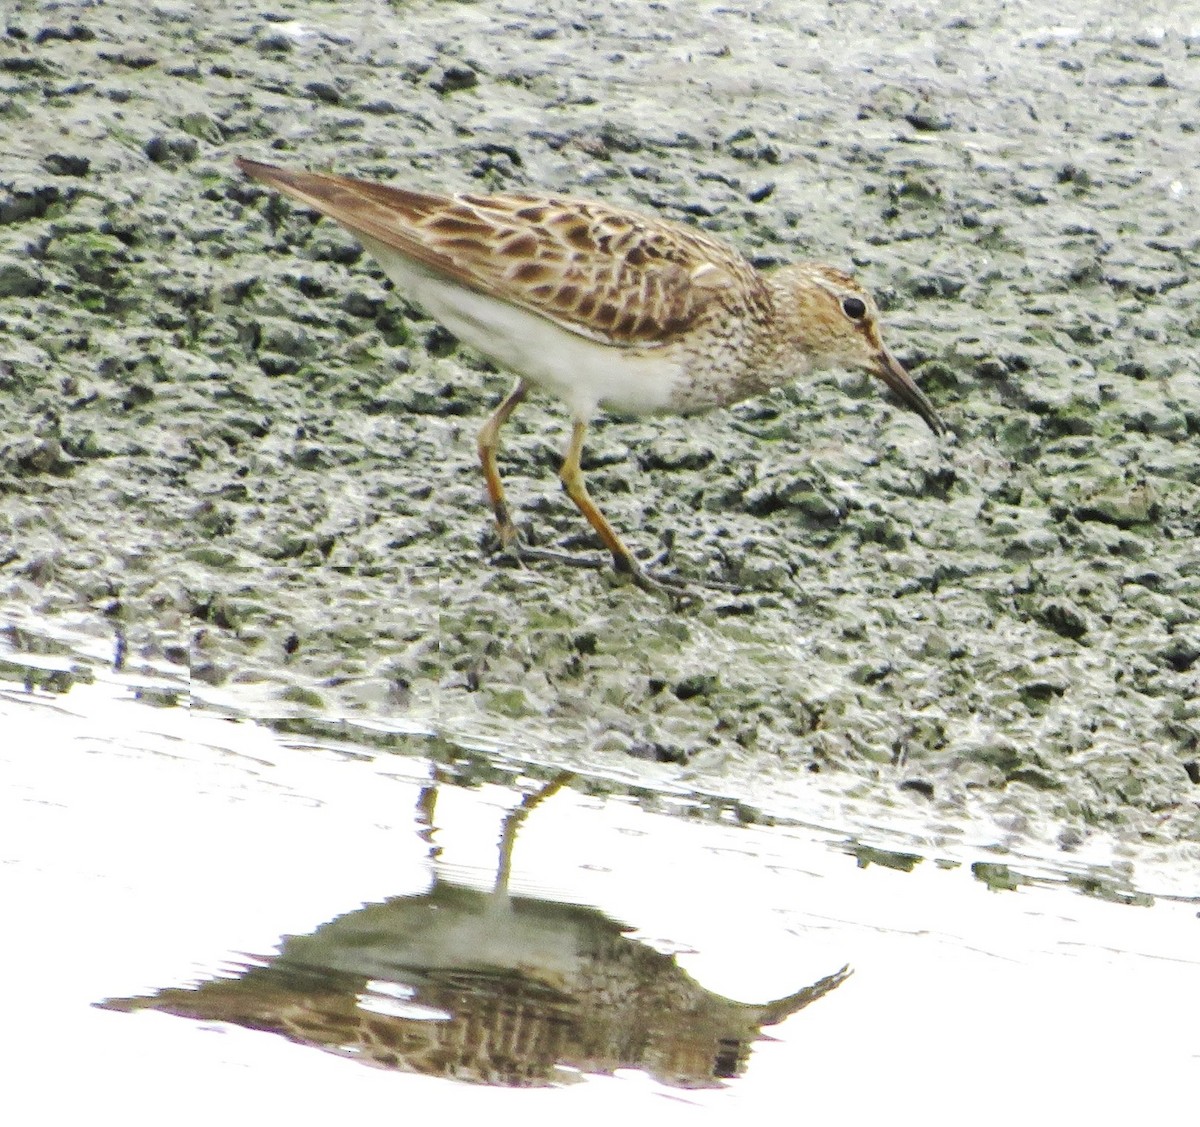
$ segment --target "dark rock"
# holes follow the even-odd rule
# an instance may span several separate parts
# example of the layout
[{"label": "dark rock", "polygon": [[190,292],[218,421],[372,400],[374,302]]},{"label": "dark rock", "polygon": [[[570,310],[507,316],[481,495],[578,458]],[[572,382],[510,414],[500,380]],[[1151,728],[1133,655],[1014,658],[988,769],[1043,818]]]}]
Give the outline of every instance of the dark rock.
[{"label": "dark rock", "polygon": [[0,298],[9,297],[31,297],[42,293],[47,285],[47,281],[36,264],[27,258],[7,258],[0,258]]},{"label": "dark rock", "polygon": [[90,168],[90,161],[88,157],[77,154],[52,153],[43,158],[43,166],[55,175],[81,177],[86,176]]},{"label": "dark rock", "polygon": [[144,144],[144,152],[152,162],[169,166],[179,163],[189,163],[197,158],[199,148],[196,138],[187,135],[175,136],[154,135]]},{"label": "dark rock", "polygon": [[96,36],[92,30],[85,25],[74,23],[65,29],[54,27],[41,28],[34,37],[34,42],[40,45],[46,42],[54,40],[85,42],[94,40]]},{"label": "dark rock", "polygon": [[1197,639],[1178,636],[1174,636],[1166,647],[1159,651],[1159,656],[1177,672],[1182,673],[1190,670],[1200,657],[1200,643]]},{"label": "dark rock", "polygon": [[1043,603],[1036,612],[1037,619],[1050,629],[1061,636],[1076,640],[1085,636],[1088,631],[1088,624],[1081,612],[1068,602],[1052,599]]},{"label": "dark rock", "polygon": [[475,70],[468,66],[460,64],[451,64],[443,69],[440,76],[431,83],[434,90],[443,95],[472,88],[478,84],[479,78]]},{"label": "dark rock", "polygon": [[323,81],[313,81],[306,84],[304,88],[309,93],[317,100],[330,105],[337,105],[341,103],[341,94],[337,87],[331,83]]}]

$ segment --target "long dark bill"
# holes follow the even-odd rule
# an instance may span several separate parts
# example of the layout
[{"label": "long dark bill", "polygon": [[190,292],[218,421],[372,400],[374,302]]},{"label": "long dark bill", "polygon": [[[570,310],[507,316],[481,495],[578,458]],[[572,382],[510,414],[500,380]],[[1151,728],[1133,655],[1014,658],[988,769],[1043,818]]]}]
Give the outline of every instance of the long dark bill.
[{"label": "long dark bill", "polygon": [[885,346],[878,355],[875,373],[899,398],[905,406],[920,416],[935,434],[943,434],[947,429],[932,404],[889,350]]}]

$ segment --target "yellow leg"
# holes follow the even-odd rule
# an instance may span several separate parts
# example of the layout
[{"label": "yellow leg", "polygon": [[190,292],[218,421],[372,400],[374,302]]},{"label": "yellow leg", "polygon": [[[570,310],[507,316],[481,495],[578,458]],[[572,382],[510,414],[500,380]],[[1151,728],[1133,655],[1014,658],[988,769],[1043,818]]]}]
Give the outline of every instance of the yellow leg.
[{"label": "yellow leg", "polygon": [[517,542],[518,534],[509,512],[496,461],[500,429],[528,394],[528,385],[519,378],[509,393],[492,414],[481,429],[478,436],[478,451],[502,546],[508,548]]},{"label": "yellow leg", "polygon": [[[496,459],[500,429],[527,395],[529,388],[523,379],[518,379],[511,390],[482,427],[478,436],[478,450],[502,546],[516,553],[519,558],[551,559],[577,566],[593,566],[593,562],[541,549],[533,549],[522,545],[508,509]],[[567,493],[610,551],[617,571],[631,576],[640,587],[651,592],[669,592],[674,585],[650,578],[591,499],[584,482],[580,462],[587,424],[581,420],[575,422],[569,446],[560,470],[560,478]]]},{"label": "yellow leg", "polygon": [[578,419],[574,424],[571,438],[565,458],[560,470],[560,478],[566,492],[598,534],[613,556],[614,564],[617,571],[641,577],[643,572],[635,558],[591,499],[584,482],[580,462],[587,423]]},{"label": "yellow leg", "polygon": [[535,807],[558,792],[576,777],[574,772],[563,771],[535,792],[524,797],[519,806],[504,819],[500,841],[499,863],[494,891],[507,893],[511,874],[512,862],[512,855],[519,827]]}]

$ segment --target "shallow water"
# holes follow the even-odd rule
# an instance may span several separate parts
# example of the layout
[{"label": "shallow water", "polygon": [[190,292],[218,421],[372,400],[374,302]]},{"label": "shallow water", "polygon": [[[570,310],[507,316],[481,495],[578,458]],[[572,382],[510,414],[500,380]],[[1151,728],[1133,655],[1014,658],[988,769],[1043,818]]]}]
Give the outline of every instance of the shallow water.
[{"label": "shallow water", "polygon": [[[0,698],[5,786],[0,792],[0,891],[8,922],[3,945],[15,1094],[49,1123],[119,1105],[126,1122],[154,1122],[187,1091],[180,1117],[313,1121],[353,1109],[518,1115],[530,1122],[627,1114],[636,1122],[772,1114],[791,1106],[847,1123],[918,1106],[925,1122],[994,1121],[1022,1111],[1102,1117],[1183,1108],[1198,1075],[1193,1019],[1200,994],[1194,873],[1129,856],[1119,862],[990,850],[969,826],[918,833],[861,820],[830,823],[828,795],[769,820],[709,796],[597,776],[561,776],[508,750],[460,749],[444,739],[413,734],[386,752],[361,741],[300,738],[197,704],[155,705],[146,679],[102,669],[58,692],[28,686],[61,661],[12,652]],[[745,1005],[776,1000],[825,980],[789,1017]],[[458,1055],[423,1052],[447,1030]],[[370,1051],[363,1030],[388,1039],[392,1052]]]}]

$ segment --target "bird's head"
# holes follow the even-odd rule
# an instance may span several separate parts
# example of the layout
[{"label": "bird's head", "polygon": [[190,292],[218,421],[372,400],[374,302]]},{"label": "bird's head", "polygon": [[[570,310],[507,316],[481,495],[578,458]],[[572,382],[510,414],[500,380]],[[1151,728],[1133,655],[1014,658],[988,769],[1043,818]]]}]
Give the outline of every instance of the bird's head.
[{"label": "bird's head", "polygon": [[810,347],[809,358],[814,368],[839,367],[864,371],[881,380],[911,410],[918,414],[937,435],[945,432],[946,428],[935,408],[882,341],[879,311],[874,299],[849,275],[825,265],[804,263],[782,268],[794,313]]}]

